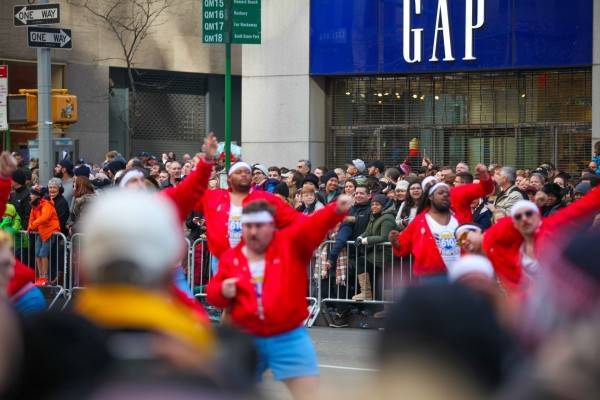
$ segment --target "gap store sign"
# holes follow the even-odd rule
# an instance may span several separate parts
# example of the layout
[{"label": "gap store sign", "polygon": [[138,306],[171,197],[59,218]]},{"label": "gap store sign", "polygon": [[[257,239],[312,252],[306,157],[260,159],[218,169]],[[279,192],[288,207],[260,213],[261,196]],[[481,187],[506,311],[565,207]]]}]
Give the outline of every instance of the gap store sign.
[{"label": "gap store sign", "polygon": [[441,72],[500,69],[514,69],[583,66],[592,65],[592,44],[593,0],[311,0],[310,65],[312,75]]}]

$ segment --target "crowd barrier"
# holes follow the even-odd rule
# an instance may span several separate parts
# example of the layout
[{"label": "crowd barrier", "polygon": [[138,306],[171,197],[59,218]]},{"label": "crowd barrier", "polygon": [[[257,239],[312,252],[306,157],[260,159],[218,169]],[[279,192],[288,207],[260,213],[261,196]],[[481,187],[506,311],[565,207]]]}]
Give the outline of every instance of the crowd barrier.
[{"label": "crowd barrier", "polygon": [[[411,259],[394,257],[389,242],[367,246],[349,241],[341,250],[336,265],[332,265],[328,260],[335,241],[325,241],[319,246],[307,267],[307,276],[308,286],[307,299],[309,314],[306,324],[311,327],[322,309],[332,303],[383,304],[393,302],[397,289],[412,279],[412,266]],[[49,282],[50,288],[43,289],[50,306],[66,308],[75,294],[85,286],[80,273],[80,258],[83,234],[75,234],[68,238],[61,233],[55,233],[51,240],[48,260]],[[180,262],[189,288],[196,298],[205,304],[210,314],[217,317],[221,310],[212,309],[206,302],[206,288],[216,271],[218,260],[210,254],[205,238],[191,242],[186,239],[186,251]],[[14,250],[15,257],[25,264],[33,268],[35,264],[35,243],[38,233],[20,232],[16,235]],[[361,293],[369,295],[365,298],[356,299]]]}]

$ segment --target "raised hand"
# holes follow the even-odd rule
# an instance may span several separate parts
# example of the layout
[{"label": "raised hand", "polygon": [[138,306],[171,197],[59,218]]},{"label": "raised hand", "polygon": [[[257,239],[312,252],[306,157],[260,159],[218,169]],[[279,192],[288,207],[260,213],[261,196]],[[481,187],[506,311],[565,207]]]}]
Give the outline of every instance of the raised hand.
[{"label": "raised hand", "polygon": [[18,164],[15,158],[9,153],[9,152],[5,151],[0,154],[0,174],[5,177],[8,178],[12,177],[12,175],[17,168]]},{"label": "raised hand", "polygon": [[211,161],[214,160],[217,150],[218,146],[218,142],[213,132],[211,132],[204,140],[202,147],[202,151],[204,155],[204,159],[207,161]]},{"label": "raised hand", "polygon": [[337,212],[341,214],[343,213],[347,213],[352,205],[352,200],[350,196],[343,194],[337,198]]}]

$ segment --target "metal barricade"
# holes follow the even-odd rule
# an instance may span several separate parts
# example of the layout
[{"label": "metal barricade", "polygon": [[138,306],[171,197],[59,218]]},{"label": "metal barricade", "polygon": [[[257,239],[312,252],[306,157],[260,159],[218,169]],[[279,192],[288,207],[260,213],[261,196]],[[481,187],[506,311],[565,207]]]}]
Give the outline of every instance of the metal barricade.
[{"label": "metal barricade", "polygon": [[[311,266],[313,284],[310,287],[318,286],[318,295],[319,303],[323,308],[326,302],[336,302],[370,304],[383,304],[393,302],[397,290],[412,279],[412,261],[410,257],[394,257],[390,242],[373,245],[364,245],[349,241],[341,251],[338,257],[337,266],[330,266],[325,261],[335,241],[326,241],[319,246],[318,255],[322,260]],[[367,296],[361,298],[360,293]]]},{"label": "metal barricade", "polygon": [[[15,234],[15,242],[13,248],[13,253],[16,259],[35,270],[36,275],[36,279],[42,276],[43,270],[47,270],[48,285],[67,287],[67,280],[69,265],[69,250],[68,252],[69,242],[66,236],[59,232],[55,232],[47,241],[43,241],[39,233],[35,232],[21,231]],[[42,250],[42,246],[47,246],[47,252]],[[42,256],[37,257],[38,253]]]},{"label": "metal barricade", "polygon": [[72,234],[69,248],[70,260],[69,264],[70,268],[69,269],[68,284],[67,289],[71,290],[74,288],[83,286],[83,283],[81,279],[80,263],[81,247],[82,240],[84,235],[80,233]]}]

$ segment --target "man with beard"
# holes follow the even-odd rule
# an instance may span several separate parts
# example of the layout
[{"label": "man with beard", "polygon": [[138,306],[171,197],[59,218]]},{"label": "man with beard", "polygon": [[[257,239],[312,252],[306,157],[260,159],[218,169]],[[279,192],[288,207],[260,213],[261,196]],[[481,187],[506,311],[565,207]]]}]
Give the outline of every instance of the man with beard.
[{"label": "man with beard", "polygon": [[67,159],[63,159],[58,163],[54,169],[54,177],[62,179],[62,186],[64,191],[62,195],[69,205],[70,207],[72,202],[73,194],[73,183],[74,167],[72,162]]},{"label": "man with beard", "polygon": [[459,224],[457,218],[450,211],[450,189],[446,183],[439,182],[429,188],[425,201],[431,204],[425,206],[426,211],[419,213],[408,227],[400,233],[392,231],[389,238],[396,256],[406,256],[412,253],[414,259],[413,268],[413,275],[422,280],[439,281],[445,280],[447,271],[460,257],[461,253],[455,238],[454,233]]},{"label": "man with beard", "polygon": [[254,200],[265,200],[275,208],[275,225],[279,229],[287,226],[299,218],[303,218],[302,214],[297,212],[288,204],[269,192],[252,189],[252,168],[246,162],[238,162],[231,167],[228,173],[228,190],[218,189],[206,191],[201,200],[197,204],[196,211],[201,212],[205,217],[209,250],[214,256],[218,258],[231,247],[235,247],[240,241],[242,236],[242,228],[241,224],[242,208]]},{"label": "man with beard", "polygon": [[271,369],[276,379],[285,382],[295,399],[315,399],[319,370],[315,351],[303,322],[308,316],[306,297],[307,283],[307,267],[314,251],[328,232],[345,217],[351,205],[351,198],[342,194],[335,202],[280,231],[276,230],[275,213],[269,203],[262,201],[254,202],[244,207],[241,218],[243,237],[239,244],[222,255],[217,275],[210,281],[207,291],[208,302],[217,307],[230,309],[232,324],[253,336],[258,353],[258,380],[267,369]]}]

